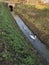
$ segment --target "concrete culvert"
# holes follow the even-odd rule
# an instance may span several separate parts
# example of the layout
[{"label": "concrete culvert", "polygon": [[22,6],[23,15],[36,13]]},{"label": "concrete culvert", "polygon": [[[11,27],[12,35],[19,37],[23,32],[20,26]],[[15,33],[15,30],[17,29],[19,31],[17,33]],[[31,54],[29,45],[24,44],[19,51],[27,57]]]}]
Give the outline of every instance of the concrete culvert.
[{"label": "concrete culvert", "polygon": [[9,7],[10,11],[13,11],[13,6],[11,4]]}]

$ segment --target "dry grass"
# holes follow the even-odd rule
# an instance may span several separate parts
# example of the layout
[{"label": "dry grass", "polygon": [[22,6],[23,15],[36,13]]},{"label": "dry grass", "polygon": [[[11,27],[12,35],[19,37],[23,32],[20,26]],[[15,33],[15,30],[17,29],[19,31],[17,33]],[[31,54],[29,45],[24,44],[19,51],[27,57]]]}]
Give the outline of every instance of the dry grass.
[{"label": "dry grass", "polygon": [[[15,12],[17,12],[19,14],[21,18],[23,18],[23,20],[26,19],[25,21],[26,21],[25,24],[28,25],[30,29],[34,32],[34,34],[36,34],[40,38],[41,41],[43,41],[49,47],[49,9],[45,8],[41,10],[40,9],[35,8],[35,6],[28,6],[28,5],[24,5],[24,6],[16,7]],[[27,21],[26,20],[27,20]]]}]

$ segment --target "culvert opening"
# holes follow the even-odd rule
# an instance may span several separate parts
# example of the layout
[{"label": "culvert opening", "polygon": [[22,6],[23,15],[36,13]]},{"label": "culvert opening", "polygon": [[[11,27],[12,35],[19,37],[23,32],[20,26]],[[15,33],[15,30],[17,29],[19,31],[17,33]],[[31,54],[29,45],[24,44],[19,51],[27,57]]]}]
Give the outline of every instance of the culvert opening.
[{"label": "culvert opening", "polygon": [[9,7],[10,11],[13,11],[13,6],[11,4]]}]

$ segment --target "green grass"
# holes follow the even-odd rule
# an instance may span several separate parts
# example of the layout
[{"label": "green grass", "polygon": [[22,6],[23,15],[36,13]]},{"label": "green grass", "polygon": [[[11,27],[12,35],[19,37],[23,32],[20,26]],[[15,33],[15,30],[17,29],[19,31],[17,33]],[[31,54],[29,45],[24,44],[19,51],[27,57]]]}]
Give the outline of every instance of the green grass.
[{"label": "green grass", "polygon": [[[2,42],[5,46],[3,51],[2,52],[1,54],[0,52],[0,64],[2,61],[3,65],[5,64],[3,63],[6,63],[11,62],[8,64],[10,65],[11,65],[10,63],[12,63],[12,65],[40,65],[45,65],[45,61],[43,60],[42,59],[37,53],[37,51],[29,44],[31,44],[26,38],[20,30],[12,16],[9,11],[6,5],[7,4],[2,3],[4,4],[1,3],[0,8],[1,6],[0,13],[1,11],[0,18],[0,40],[2,40]],[[1,44],[1,43],[0,42],[0,44]],[[6,64],[6,65],[7,65],[7,64]]]},{"label": "green grass", "polygon": [[[32,30],[34,33],[37,34],[38,37],[48,46],[49,46],[49,9],[45,8],[41,10],[40,9],[35,8],[35,6],[31,6],[30,5],[28,6],[29,5],[17,6],[15,7],[15,12],[19,13],[21,15],[29,21],[29,23],[28,22],[26,22],[26,25],[27,25],[27,23],[28,23],[29,28]],[[33,24],[39,31],[36,32],[30,28],[33,28]],[[32,26],[30,24],[32,24]],[[39,32],[39,34],[37,32]],[[40,35],[41,32],[41,35]],[[31,23],[29,24],[29,23]],[[40,32],[39,31],[40,31]]]}]

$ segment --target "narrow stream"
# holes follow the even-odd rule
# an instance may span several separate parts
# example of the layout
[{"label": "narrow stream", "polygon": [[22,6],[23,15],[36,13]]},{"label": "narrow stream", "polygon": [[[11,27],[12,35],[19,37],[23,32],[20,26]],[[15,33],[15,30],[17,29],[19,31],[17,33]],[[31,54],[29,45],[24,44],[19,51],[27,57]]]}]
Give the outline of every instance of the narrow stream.
[{"label": "narrow stream", "polygon": [[49,51],[46,46],[46,45],[43,44],[32,32],[24,23],[21,18],[17,15],[15,15],[12,11],[12,15],[16,21],[16,22],[21,30],[24,34],[29,40],[32,44],[34,47],[43,58],[49,63]]}]

